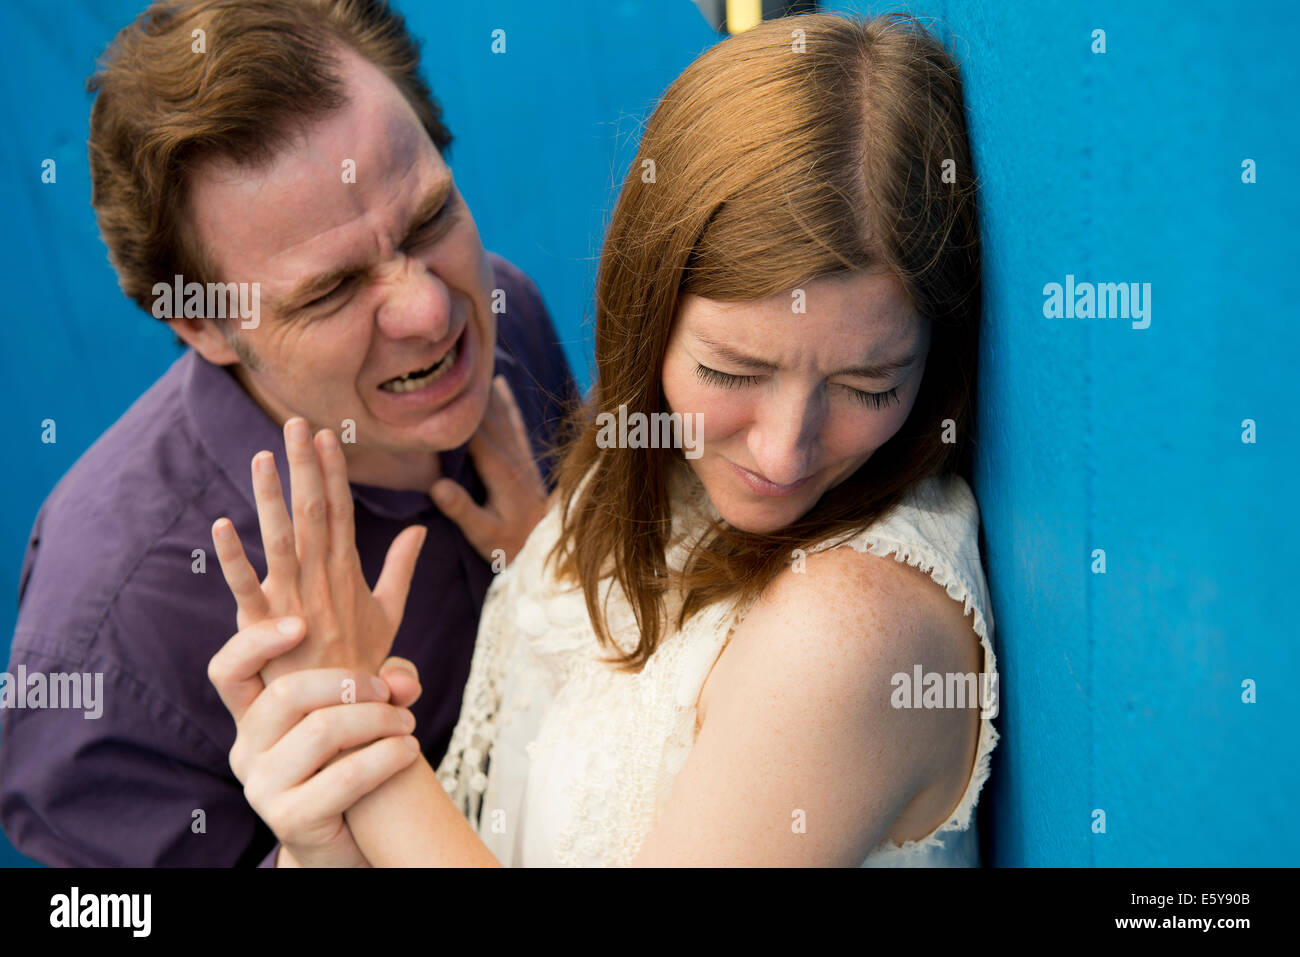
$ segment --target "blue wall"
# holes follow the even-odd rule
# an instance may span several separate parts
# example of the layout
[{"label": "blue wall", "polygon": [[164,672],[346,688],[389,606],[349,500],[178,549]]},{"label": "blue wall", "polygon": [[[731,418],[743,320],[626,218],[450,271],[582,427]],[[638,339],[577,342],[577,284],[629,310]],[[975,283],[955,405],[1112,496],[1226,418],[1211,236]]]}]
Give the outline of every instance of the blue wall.
[{"label": "blue wall", "polygon": [[[1297,348],[1292,230],[1300,205],[1290,166],[1300,151],[1294,117],[1296,68],[1266,43],[1295,29],[1298,17],[1282,2],[1252,6],[1248,23],[1224,18],[1221,6],[1091,4],[1086,16],[1064,3],[933,4],[912,6],[949,23],[963,58],[983,200],[987,284],[977,491],[984,514],[1003,695],[999,743],[982,819],[992,864],[1147,865],[1296,863],[1299,838],[1287,815],[1300,791],[1294,743],[1296,634],[1281,604],[1298,524],[1283,492],[1294,488],[1296,432],[1283,385],[1287,359]],[[425,67],[457,139],[450,159],[486,242],[537,279],[581,378],[588,382],[590,302],[601,233],[644,116],[666,84],[716,37],[687,0],[589,0],[564,7],[520,2],[398,3],[425,44]],[[15,595],[23,549],[37,508],[63,472],[177,356],[169,336],[121,297],[94,226],[86,171],[87,75],[110,37],[144,6],[138,2],[8,3],[0,13],[3,142],[6,228],[0,235],[0,272],[9,301],[0,395],[14,428],[0,515],[0,585]],[[1152,325],[1140,331],[1119,320],[1044,319],[1043,284],[1077,280],[1152,282]],[[0,613],[0,653],[5,659],[16,607],[7,601]],[[57,445],[39,443],[39,423],[48,416],[60,425]],[[507,30],[507,54],[489,53],[490,30]],[[1258,681],[1259,704],[1241,704],[1241,681]],[[1089,53],[1093,28],[1107,30],[1107,53]],[[1241,184],[1243,158],[1257,161],[1259,183]],[[57,183],[41,184],[40,162],[56,159]],[[1242,419],[1257,421],[1258,443],[1241,443]],[[1106,550],[1106,574],[1089,571],[1096,548]],[[1106,834],[1093,834],[1091,813],[1106,811]],[[0,864],[20,862],[0,841]]]},{"label": "blue wall", "polygon": [[[450,162],[486,245],[513,261],[537,280],[583,387],[590,383],[589,328],[596,262],[608,212],[635,151],[639,128],[667,84],[718,37],[688,0],[586,0],[561,17],[552,6],[529,2],[461,3],[396,0],[415,35],[424,39],[424,68],[455,137]],[[5,350],[0,351],[0,401],[15,429],[2,478],[6,507],[0,510],[0,587],[9,598],[0,603],[0,669],[8,658],[22,557],[33,519],[43,499],[73,462],[179,354],[168,332],[120,295],[91,210],[85,142],[91,100],[83,85],[109,40],[147,5],[143,0],[77,0],[56,4],[7,0],[0,7],[0,35],[9,39],[0,64],[0,176],[5,183],[5,229],[0,231],[0,277],[8,297]],[[56,419],[58,443],[42,445],[39,424],[45,418]],[[47,157],[56,160],[56,183],[41,183],[41,163]],[[491,32],[506,30],[506,54],[491,53]],[[0,836],[0,865],[22,861]]]},{"label": "blue wall", "polygon": [[[978,174],[982,182],[986,281],[976,490],[985,525],[1003,695],[989,807],[991,863],[1006,865],[1135,866],[1295,865],[1300,860],[1296,677],[1300,662],[1286,582],[1296,576],[1296,381],[1298,275],[1294,264],[1300,199],[1293,168],[1300,149],[1295,100],[1300,72],[1293,53],[1270,45],[1300,25],[1292,3],[1252,4],[1246,20],[1213,3],[932,3],[910,5],[947,22],[962,56]],[[1079,281],[1152,283],[1151,324],[1144,330],[1118,319],[1045,319],[1043,287],[1069,274]],[[1241,703],[1245,679],[1257,682],[1258,704]],[[1241,163],[1256,161],[1258,182],[1243,185]],[[1257,442],[1242,443],[1242,420],[1256,420]],[[1093,29],[1106,31],[1106,53],[1091,53]],[[1105,550],[1105,574],[1092,573],[1094,549]],[[1105,811],[1106,833],[1093,833],[1093,810]]]}]

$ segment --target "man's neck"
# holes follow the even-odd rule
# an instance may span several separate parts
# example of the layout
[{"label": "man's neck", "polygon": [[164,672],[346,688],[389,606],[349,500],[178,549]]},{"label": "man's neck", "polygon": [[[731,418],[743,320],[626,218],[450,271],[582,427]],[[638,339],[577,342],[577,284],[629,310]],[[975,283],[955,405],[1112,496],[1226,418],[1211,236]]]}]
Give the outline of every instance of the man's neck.
[{"label": "man's neck", "polygon": [[[415,451],[398,453],[372,448],[361,448],[343,443],[349,479],[352,483],[396,490],[412,490],[428,493],[441,475],[440,452]],[[231,372],[253,401],[282,429],[285,422],[296,413],[281,408],[260,390],[241,364],[237,363],[230,367]]]},{"label": "man's neck", "polygon": [[441,476],[440,454],[436,452],[417,452],[398,454],[372,449],[354,449],[349,453],[345,444],[349,480],[353,483],[400,490],[413,490],[428,493],[433,485]]}]

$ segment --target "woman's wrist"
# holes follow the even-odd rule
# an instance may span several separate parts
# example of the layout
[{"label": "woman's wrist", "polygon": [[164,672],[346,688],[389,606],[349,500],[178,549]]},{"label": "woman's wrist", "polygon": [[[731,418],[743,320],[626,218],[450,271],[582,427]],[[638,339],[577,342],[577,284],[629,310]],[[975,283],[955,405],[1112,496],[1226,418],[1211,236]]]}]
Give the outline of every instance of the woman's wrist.
[{"label": "woman's wrist", "polygon": [[293,856],[286,846],[281,844],[278,849],[277,858],[275,866],[278,868],[292,867],[297,868],[301,866]]}]

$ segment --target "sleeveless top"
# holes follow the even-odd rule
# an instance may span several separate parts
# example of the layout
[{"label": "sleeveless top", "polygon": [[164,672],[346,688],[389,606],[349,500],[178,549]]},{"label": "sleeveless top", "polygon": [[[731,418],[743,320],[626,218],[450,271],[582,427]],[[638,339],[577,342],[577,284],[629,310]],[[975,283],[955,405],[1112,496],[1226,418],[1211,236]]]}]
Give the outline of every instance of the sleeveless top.
[{"label": "sleeveless top", "polygon": [[[617,866],[630,864],[653,826],[694,741],[697,703],[707,675],[749,606],[729,598],[699,611],[679,630],[674,627],[681,596],[669,595],[663,640],[639,674],[620,673],[607,663],[611,650],[598,644],[580,587],[556,582],[545,559],[558,536],[561,512],[557,503],[543,518],[512,563],[493,580],[486,597],[460,716],[437,772],[440,782],[498,860],[506,866]],[[963,607],[984,649],[984,681],[997,691],[988,591],[979,557],[977,503],[964,479],[952,476],[920,481],[890,513],[847,541],[810,548],[848,547],[897,560],[924,571]],[[964,795],[947,820],[924,838],[899,845],[884,840],[860,866],[979,866],[973,813],[999,735],[992,725],[995,708],[982,708],[975,761]],[[667,556],[670,567],[681,568],[692,544],[718,515],[699,480],[685,465],[674,470],[669,482],[673,518]],[[612,640],[625,652],[635,648],[640,633],[622,590],[607,578],[600,593]]]}]

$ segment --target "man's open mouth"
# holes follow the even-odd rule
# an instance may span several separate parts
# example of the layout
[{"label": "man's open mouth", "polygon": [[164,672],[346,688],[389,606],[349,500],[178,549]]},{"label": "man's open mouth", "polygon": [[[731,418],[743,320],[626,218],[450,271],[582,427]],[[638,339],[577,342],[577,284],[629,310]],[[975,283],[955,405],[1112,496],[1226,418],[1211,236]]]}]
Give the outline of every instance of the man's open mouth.
[{"label": "man's open mouth", "polygon": [[386,391],[399,394],[417,391],[426,387],[447,373],[455,364],[461,349],[464,333],[460,336],[442,359],[431,365],[391,379],[381,384],[380,388]]}]

